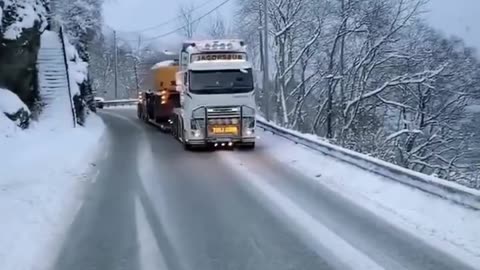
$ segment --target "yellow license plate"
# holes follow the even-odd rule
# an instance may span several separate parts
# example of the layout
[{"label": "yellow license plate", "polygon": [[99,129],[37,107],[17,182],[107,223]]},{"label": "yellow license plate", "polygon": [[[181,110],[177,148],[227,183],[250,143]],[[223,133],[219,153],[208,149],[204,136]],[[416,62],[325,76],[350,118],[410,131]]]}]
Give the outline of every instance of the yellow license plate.
[{"label": "yellow license plate", "polygon": [[235,126],[226,126],[224,127],[214,127],[212,128],[212,132],[216,134],[237,134],[238,132],[238,128]]}]

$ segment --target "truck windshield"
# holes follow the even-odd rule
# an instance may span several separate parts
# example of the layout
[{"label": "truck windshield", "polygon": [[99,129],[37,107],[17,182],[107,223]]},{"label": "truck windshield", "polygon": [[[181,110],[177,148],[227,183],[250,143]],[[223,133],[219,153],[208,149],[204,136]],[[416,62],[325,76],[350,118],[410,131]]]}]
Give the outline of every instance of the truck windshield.
[{"label": "truck windshield", "polygon": [[246,93],[254,90],[253,81],[252,69],[240,69],[242,70],[200,71],[190,71],[190,91],[195,94],[219,94],[242,93]]}]

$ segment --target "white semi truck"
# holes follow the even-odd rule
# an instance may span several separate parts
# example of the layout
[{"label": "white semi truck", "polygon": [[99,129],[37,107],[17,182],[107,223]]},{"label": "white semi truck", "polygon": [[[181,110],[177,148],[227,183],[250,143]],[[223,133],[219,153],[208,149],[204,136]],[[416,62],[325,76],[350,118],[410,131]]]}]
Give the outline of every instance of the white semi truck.
[{"label": "white semi truck", "polygon": [[195,147],[209,147],[236,146],[252,150],[255,146],[255,121],[256,109],[252,65],[248,59],[245,45],[242,40],[206,40],[198,41],[184,42],[180,54],[180,66],[177,75],[177,89],[180,93],[180,102],[179,107],[175,108],[171,122],[173,135],[184,144],[186,150]]}]

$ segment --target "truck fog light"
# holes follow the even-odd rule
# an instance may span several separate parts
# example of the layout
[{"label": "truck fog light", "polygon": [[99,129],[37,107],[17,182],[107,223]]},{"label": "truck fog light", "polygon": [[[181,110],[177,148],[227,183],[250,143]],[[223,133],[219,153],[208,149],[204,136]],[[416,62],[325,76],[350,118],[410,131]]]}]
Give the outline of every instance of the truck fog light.
[{"label": "truck fog light", "polygon": [[247,129],[246,131],[246,135],[249,136],[253,134],[254,132],[254,130],[252,129]]}]

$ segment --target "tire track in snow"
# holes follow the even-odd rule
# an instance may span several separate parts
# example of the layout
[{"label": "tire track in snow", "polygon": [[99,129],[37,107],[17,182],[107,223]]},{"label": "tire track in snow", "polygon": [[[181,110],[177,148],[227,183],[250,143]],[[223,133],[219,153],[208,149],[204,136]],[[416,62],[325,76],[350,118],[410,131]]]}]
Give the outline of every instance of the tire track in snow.
[{"label": "tire track in snow", "polygon": [[326,227],[301,208],[290,199],[282,194],[261,178],[245,169],[235,165],[235,160],[227,153],[219,153],[223,159],[228,160],[233,170],[238,174],[243,175],[245,180],[243,184],[254,193],[256,193],[259,199],[271,207],[273,211],[282,213],[280,219],[288,219],[283,221],[291,223],[289,227],[297,233],[300,233],[303,241],[310,246],[323,258],[330,262],[336,269],[359,269],[378,270],[385,269],[363,253],[356,249],[343,239],[331,231]]}]

